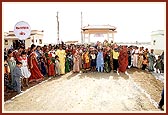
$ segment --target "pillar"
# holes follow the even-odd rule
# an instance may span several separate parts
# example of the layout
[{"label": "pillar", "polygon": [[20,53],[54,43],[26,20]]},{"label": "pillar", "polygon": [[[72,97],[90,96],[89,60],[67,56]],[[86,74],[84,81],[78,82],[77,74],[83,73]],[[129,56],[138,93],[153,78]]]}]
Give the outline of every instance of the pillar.
[{"label": "pillar", "polygon": [[114,43],[114,32],[112,32],[112,40]]},{"label": "pillar", "polygon": [[88,33],[88,43],[90,43],[90,33]]},{"label": "pillar", "polygon": [[107,34],[107,40],[109,43],[109,31]]},{"label": "pillar", "polygon": [[85,34],[84,32],[83,42],[82,40],[83,43],[81,44],[85,43]]},{"label": "pillar", "polygon": [[81,30],[81,42],[83,45],[83,32]]}]

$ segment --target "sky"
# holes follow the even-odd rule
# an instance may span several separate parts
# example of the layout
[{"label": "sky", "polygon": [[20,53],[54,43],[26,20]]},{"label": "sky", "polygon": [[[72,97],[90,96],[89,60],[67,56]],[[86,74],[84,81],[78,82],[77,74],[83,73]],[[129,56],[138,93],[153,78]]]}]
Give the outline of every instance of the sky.
[{"label": "sky", "polygon": [[[21,3],[3,2],[3,7],[2,11],[3,15],[2,20],[3,18],[3,32],[13,31],[15,24],[20,21],[25,21],[30,25],[32,30],[44,30],[44,39],[43,37],[45,43],[57,43],[57,18],[56,20],[57,11],[59,12],[60,34],[60,40],[66,41],[77,40],[80,42],[81,38],[81,11],[83,15],[83,22],[82,26],[93,25],[106,25],[108,24],[116,27],[117,32],[114,36],[114,42],[136,42],[134,41],[144,42],[142,41],[149,42],[151,39],[151,32],[158,30],[165,30],[166,26],[166,2],[155,2],[157,3],[152,2],[138,3],[139,2],[131,3],[119,3],[113,2],[97,3],[99,2],[91,3],[64,3],[52,2],[46,3],[27,3],[25,2]],[[100,41],[106,38],[100,37],[94,37],[94,35],[91,35],[91,41],[94,42],[98,40]]]}]

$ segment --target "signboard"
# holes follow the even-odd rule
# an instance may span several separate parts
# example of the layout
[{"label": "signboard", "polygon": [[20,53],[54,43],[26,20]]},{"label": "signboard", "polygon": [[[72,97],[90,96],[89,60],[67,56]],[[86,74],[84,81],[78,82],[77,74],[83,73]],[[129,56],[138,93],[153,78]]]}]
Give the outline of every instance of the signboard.
[{"label": "signboard", "polygon": [[15,36],[19,38],[20,40],[24,40],[30,37],[31,31],[30,25],[26,22],[22,21],[21,21],[17,23],[16,24],[14,28],[14,32]]}]

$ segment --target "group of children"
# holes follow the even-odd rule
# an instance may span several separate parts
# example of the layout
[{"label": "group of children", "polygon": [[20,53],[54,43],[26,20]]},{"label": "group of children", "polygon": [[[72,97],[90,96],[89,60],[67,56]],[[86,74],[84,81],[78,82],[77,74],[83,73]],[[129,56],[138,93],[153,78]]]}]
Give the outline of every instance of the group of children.
[{"label": "group of children", "polygon": [[29,86],[28,82],[28,78],[32,75],[31,74],[28,68],[28,61],[26,52],[22,52],[19,58],[15,59],[13,56],[13,53],[10,49],[8,52],[8,56],[5,55],[4,58],[4,90],[6,91],[8,89],[13,89],[13,90],[18,92],[16,93],[21,93],[21,87],[23,87],[23,84],[27,86],[27,87]]}]

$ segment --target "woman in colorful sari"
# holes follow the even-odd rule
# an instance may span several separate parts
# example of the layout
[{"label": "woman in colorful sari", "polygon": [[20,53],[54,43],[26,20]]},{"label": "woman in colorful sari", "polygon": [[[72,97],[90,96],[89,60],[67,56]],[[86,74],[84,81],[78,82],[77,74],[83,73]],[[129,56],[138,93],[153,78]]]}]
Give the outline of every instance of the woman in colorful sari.
[{"label": "woman in colorful sari", "polygon": [[119,58],[118,56],[119,68],[119,72],[121,72],[125,73],[128,66],[128,57],[127,48],[128,47],[124,46],[120,49]]},{"label": "woman in colorful sari", "polygon": [[38,82],[43,80],[44,77],[41,73],[38,67],[38,64],[36,56],[37,58],[37,56],[35,52],[36,47],[33,43],[31,46],[31,53],[29,57],[29,63],[28,61],[29,64],[31,75],[29,78],[29,82],[33,82],[34,81]]},{"label": "woman in colorful sari", "polygon": [[70,72],[70,61],[69,56],[68,58],[69,52],[66,56],[65,61],[65,73]]},{"label": "woman in colorful sari", "polygon": [[65,50],[62,49],[62,46],[58,47],[61,48],[56,51],[56,55],[58,55],[60,62],[60,74],[63,74],[61,75],[65,74],[65,62],[66,54]]},{"label": "woman in colorful sari", "polygon": [[137,66],[140,70],[142,68],[143,56],[143,50],[141,46],[139,51],[138,55],[139,53],[138,58]]},{"label": "woman in colorful sari", "polygon": [[78,47],[78,49],[77,50],[80,56],[79,61],[79,65],[81,71],[82,68],[82,55],[83,53],[82,48]]},{"label": "woman in colorful sari", "polygon": [[48,55],[48,61],[47,59],[48,65],[48,76],[55,76],[55,60],[53,60],[52,53],[50,51]]},{"label": "woman in colorful sari", "polygon": [[49,48],[46,48],[44,52],[43,59],[44,57],[44,61],[46,65],[46,69],[47,75],[48,77],[48,70],[49,66],[48,61],[49,57],[48,52],[49,52]]},{"label": "woman in colorful sari", "polygon": [[74,62],[73,68],[73,72],[76,73],[76,72],[80,72],[80,68],[79,61],[80,56],[78,52],[76,50],[76,52],[73,57],[73,64]]},{"label": "woman in colorful sari", "polygon": [[83,64],[84,71],[87,72],[89,70],[90,66],[90,59],[89,52],[86,50],[85,50],[82,56]]}]

